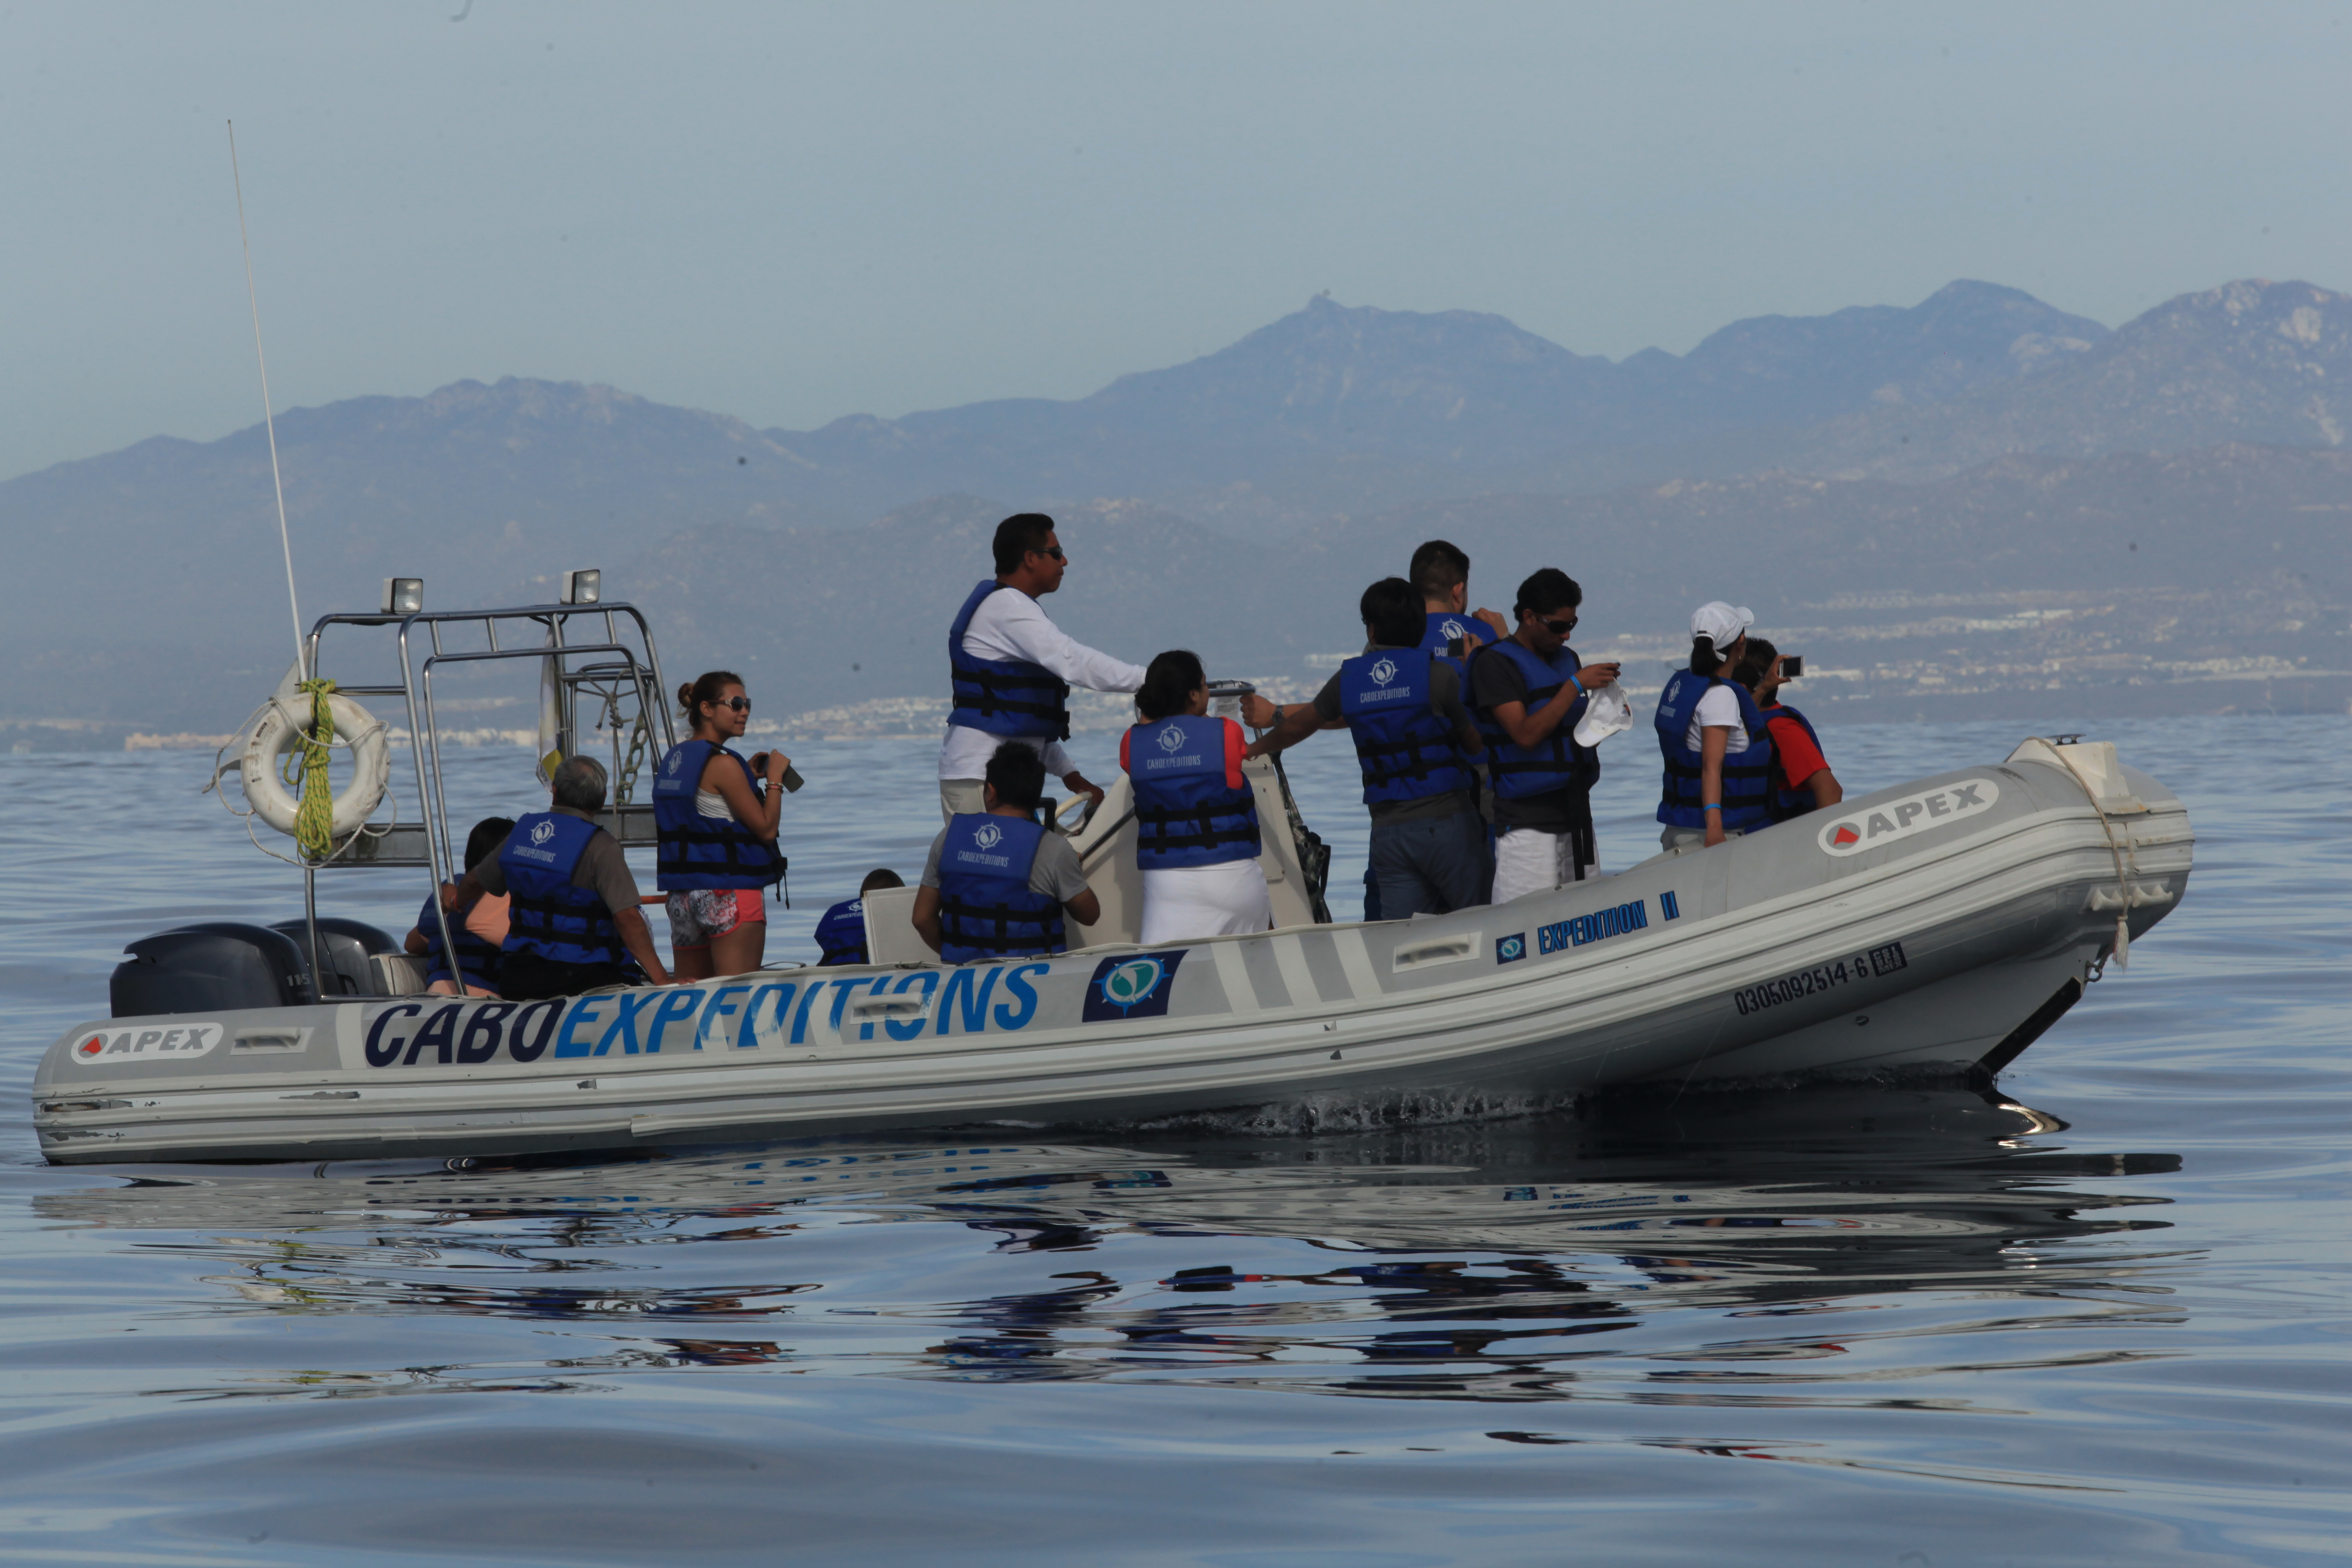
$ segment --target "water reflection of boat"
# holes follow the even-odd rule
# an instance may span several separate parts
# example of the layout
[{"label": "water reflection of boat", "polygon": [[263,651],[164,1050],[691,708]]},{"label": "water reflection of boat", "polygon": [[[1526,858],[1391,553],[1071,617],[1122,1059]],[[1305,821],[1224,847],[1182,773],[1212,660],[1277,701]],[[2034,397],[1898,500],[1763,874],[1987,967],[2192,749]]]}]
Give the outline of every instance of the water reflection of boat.
[{"label": "water reflection of boat", "polygon": [[[876,963],[821,970],[766,970],[675,989],[638,988],[523,1004],[391,994],[391,971],[352,945],[352,989],[322,997],[331,942],[306,924],[309,951],[263,931],[246,967],[282,974],[263,1000],[220,1001],[226,927],[176,934],[185,973],[149,952],[117,972],[123,1017],[77,1026],[50,1046],[35,1075],[35,1125],[53,1162],[481,1154],[950,1126],[1105,1122],[1315,1100],[1516,1110],[1632,1081],[1852,1072],[1997,1073],[2054,1023],[2116,956],[2179,902],[2192,864],[2186,808],[2155,780],[2121,765],[2111,744],[2034,741],[2001,760],[1913,781],[1708,849],[1656,857],[1613,877],[1429,919],[1337,926],[1322,920],[1311,835],[1267,833],[1265,867],[1284,930],[1149,949],[1138,946],[1131,816],[1120,786],[1074,839],[1108,912],[1085,952],[956,967],[931,962],[878,893],[868,917]],[[315,672],[321,632],[396,629],[399,682],[349,689],[403,698],[415,730],[423,823],[347,836],[340,865],[454,869],[430,701],[436,666],[503,659],[547,664],[562,707],[590,692],[614,711],[614,774],[626,783],[621,733],[652,741],[665,688],[641,616],[613,602],[429,614],[325,616],[307,655]],[[1277,776],[1252,763],[1262,820],[1296,819]],[[621,803],[609,820],[625,842],[645,838],[646,808]],[[289,721],[255,742],[263,753],[297,733]],[[443,648],[444,630],[487,639],[488,647]]]},{"label": "water reflection of boat", "polygon": [[[327,1165],[307,1169],[147,1168],[129,1184],[36,1197],[43,1219],[68,1225],[234,1232],[265,1253],[215,1279],[257,1308],[310,1311],[397,1308],[628,1325],[701,1365],[777,1354],[778,1320],[817,1307],[821,1284],[803,1276],[684,1288],[597,1258],[640,1240],[770,1240],[842,1217],[961,1226],[999,1253],[1073,1254],[1043,1288],[920,1310],[940,1334],[919,1361],[936,1373],[1069,1376],[1111,1370],[1106,1342],[1130,1355],[1270,1363],[1295,1343],[1340,1343],[1366,1367],[1546,1363],[1564,1353],[1559,1336],[1601,1333],[1664,1303],[1806,1312],[1843,1296],[1947,1288],[2009,1295],[2111,1281],[2140,1266],[2123,1251],[2078,1246],[2147,1227],[2150,1199],[2080,1185],[2174,1167],[2171,1156],[2077,1153],[2046,1143],[2063,1124],[1999,1096],[1965,1090],[1816,1087],[1770,1097],[1706,1095],[1617,1102],[1591,1114],[1273,1141],[1193,1131],[1109,1144],[795,1142],[584,1163]],[[1153,1240],[1231,1245],[1228,1261],[1159,1266]]]}]

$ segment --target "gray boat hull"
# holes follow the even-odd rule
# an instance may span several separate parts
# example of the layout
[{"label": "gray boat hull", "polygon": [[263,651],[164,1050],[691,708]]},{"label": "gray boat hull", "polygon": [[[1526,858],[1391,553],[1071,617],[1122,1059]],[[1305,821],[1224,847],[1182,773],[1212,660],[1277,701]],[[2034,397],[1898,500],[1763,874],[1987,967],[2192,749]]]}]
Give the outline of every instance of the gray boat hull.
[{"label": "gray boat hull", "polygon": [[2005,763],[1925,778],[1709,849],[1659,857],[1617,876],[1503,905],[1405,921],[1293,929],[1150,949],[1121,944],[1023,963],[768,971],[682,988],[613,993],[534,1005],[417,997],[84,1025],[52,1044],[35,1077],[36,1123],[45,1155],[58,1163],[467,1156],[980,1124],[1128,1123],[1251,1106],[1340,1105],[1502,1113],[1637,1080],[1997,1070],[2048,1027],[2107,962],[2124,928],[2136,940],[2179,900],[2194,842],[2180,802],[2101,748],[2028,743]]}]

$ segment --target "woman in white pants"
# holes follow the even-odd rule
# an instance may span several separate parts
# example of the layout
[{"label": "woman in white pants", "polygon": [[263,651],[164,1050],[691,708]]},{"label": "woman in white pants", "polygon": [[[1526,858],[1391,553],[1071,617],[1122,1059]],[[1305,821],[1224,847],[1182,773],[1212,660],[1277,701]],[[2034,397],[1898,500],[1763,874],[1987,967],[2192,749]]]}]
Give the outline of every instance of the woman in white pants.
[{"label": "woman in white pants", "polygon": [[1206,676],[1197,655],[1180,648],[1153,658],[1137,698],[1140,721],[1121,738],[1120,763],[1132,783],[1138,827],[1138,863],[1143,885],[1140,941],[1147,944],[1266,931],[1273,925],[1270,898],[1259,859],[1261,842],[1253,791],[1241,768],[1246,743],[1240,726],[1231,720],[1209,718]]}]

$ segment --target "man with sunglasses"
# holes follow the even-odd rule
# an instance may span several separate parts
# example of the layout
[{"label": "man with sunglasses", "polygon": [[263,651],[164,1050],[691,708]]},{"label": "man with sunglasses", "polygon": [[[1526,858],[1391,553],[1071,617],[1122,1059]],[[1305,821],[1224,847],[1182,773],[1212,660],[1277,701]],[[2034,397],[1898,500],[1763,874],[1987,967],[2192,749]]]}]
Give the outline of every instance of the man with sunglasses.
[{"label": "man with sunglasses", "polygon": [[1059,589],[1068,563],[1050,516],[1024,512],[1002,521],[992,543],[996,576],[975,584],[952,623],[949,637],[953,708],[938,764],[943,820],[983,812],[983,779],[997,747],[1011,740],[1037,752],[1047,772],[1098,806],[1105,792],[1087,780],[1061,743],[1070,736],[1067,694],[1072,686],[1107,692],[1134,692],[1143,685],[1146,670],[1079,644],[1059,630],[1038,605],[1037,599]]},{"label": "man with sunglasses", "polygon": [[1575,581],[1555,568],[1543,568],[1522,582],[1515,608],[1518,625],[1510,637],[1476,650],[1469,668],[1472,700],[1486,744],[1497,831],[1492,902],[1498,904],[1597,875],[1597,852],[1588,792],[1600,774],[1597,752],[1575,743],[1572,731],[1585,710],[1587,692],[1617,680],[1620,668],[1613,661],[1586,666],[1565,641],[1577,624],[1582,592]]}]

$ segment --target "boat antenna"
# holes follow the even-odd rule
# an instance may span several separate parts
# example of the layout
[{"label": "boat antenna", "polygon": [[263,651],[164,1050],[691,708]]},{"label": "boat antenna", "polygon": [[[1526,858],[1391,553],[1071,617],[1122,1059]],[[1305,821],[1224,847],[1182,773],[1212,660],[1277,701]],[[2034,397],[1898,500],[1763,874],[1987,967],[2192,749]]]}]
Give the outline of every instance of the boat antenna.
[{"label": "boat antenna", "polygon": [[294,574],[279,461],[274,436],[274,426],[254,280],[232,121],[226,121],[240,232],[264,404],[265,419],[288,586],[299,673],[304,670],[306,654]]}]

